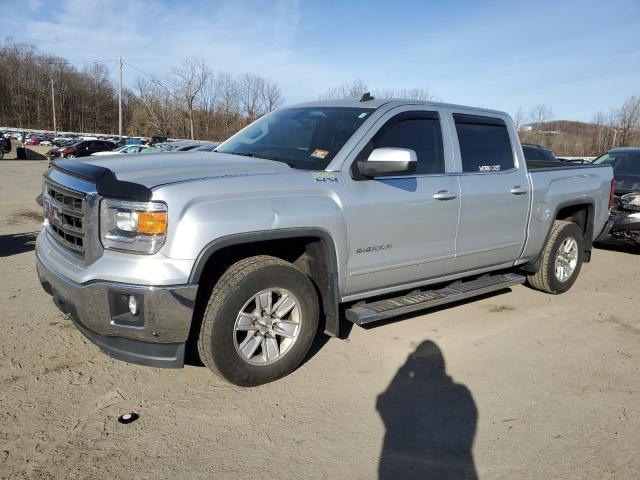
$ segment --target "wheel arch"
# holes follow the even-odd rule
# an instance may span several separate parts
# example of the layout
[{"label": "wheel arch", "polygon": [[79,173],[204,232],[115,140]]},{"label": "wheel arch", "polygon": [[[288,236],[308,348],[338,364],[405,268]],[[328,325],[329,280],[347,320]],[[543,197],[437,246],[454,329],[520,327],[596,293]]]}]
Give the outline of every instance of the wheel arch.
[{"label": "wheel arch", "polygon": [[[329,232],[321,228],[290,228],[233,234],[216,239],[206,245],[197,257],[190,275],[189,283],[200,283],[198,296],[205,295],[221,275],[229,266],[242,258],[261,254],[274,256],[289,261],[309,276],[318,292],[324,318],[324,332],[331,336],[339,336],[339,290],[337,254],[335,243]],[[199,312],[195,311],[194,321]]]},{"label": "wheel arch", "polygon": [[552,231],[555,220],[564,220],[573,222],[582,228],[584,237],[584,262],[589,264],[593,245],[593,236],[595,221],[595,202],[591,199],[575,199],[561,202],[557,205],[548,227],[542,247],[534,260],[524,265],[522,269],[529,273],[534,273],[538,271],[541,265],[544,248],[548,242]]}]

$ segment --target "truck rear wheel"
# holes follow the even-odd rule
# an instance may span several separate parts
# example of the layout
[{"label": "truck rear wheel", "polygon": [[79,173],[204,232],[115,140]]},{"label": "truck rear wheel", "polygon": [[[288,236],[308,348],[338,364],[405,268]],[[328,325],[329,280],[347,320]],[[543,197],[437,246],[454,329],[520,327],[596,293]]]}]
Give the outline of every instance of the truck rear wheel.
[{"label": "truck rear wheel", "polygon": [[529,286],[537,290],[552,294],[558,294],[567,291],[575,282],[579,274],[583,262],[584,246],[584,240],[582,231],[575,223],[561,220],[555,220],[551,233],[542,253],[542,260],[539,271],[527,277]]},{"label": "truck rear wheel", "polygon": [[315,289],[309,278],[292,264],[283,260],[268,256],[255,256],[240,261],[232,265],[221,277],[212,290],[204,315],[198,341],[198,349],[202,362],[215,373],[232,383],[242,386],[255,386],[273,381],[292,372],[306,356],[316,334],[319,318],[319,303]]}]

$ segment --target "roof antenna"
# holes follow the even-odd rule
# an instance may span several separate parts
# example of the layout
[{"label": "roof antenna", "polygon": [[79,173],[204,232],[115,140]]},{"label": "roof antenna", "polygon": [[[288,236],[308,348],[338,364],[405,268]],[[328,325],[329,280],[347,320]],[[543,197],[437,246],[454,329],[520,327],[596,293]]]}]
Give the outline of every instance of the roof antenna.
[{"label": "roof antenna", "polygon": [[374,100],[374,98],[375,97],[371,96],[370,92],[365,92],[362,96],[360,100],[360,102],[364,102]]}]

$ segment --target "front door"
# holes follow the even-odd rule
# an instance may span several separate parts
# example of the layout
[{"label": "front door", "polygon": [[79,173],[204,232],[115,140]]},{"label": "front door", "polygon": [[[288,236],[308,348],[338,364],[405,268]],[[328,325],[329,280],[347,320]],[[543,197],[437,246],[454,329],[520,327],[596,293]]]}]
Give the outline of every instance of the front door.
[{"label": "front door", "polygon": [[[427,111],[415,110],[416,106],[404,107],[392,110],[382,117],[356,149],[351,176],[345,175],[348,199],[347,224],[348,243],[347,264],[347,294],[355,296],[364,292],[377,292],[389,287],[397,289],[409,284],[448,273],[455,256],[455,243],[460,203],[460,190],[457,176],[452,173],[453,168],[451,144],[443,140],[441,121],[442,110],[436,109]],[[358,178],[355,163],[358,159],[366,159],[373,148],[394,147],[411,149],[416,152],[418,164],[415,174],[401,175],[376,178]]]}]

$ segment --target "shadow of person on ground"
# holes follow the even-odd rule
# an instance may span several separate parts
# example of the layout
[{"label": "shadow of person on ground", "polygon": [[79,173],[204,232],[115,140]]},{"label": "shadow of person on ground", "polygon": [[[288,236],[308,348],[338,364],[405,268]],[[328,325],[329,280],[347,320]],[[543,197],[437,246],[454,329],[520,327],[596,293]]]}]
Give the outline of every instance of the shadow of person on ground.
[{"label": "shadow of person on ground", "polygon": [[472,450],[477,420],[477,409],[470,391],[463,385],[454,383],[446,374],[445,363],[441,350],[434,342],[424,341],[417,347],[397,373],[385,392],[378,397],[377,409],[385,425],[386,429],[379,467],[379,479],[384,480],[404,480],[417,479],[426,480],[477,479]]},{"label": "shadow of person on ground", "polygon": [[37,235],[36,231],[31,233],[24,233],[4,235],[0,235],[0,257],[6,257],[34,250],[35,248],[35,242]]}]

